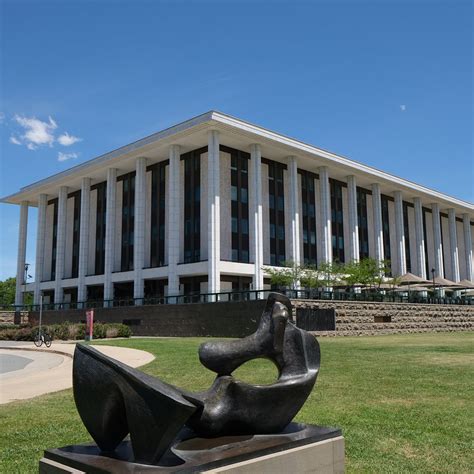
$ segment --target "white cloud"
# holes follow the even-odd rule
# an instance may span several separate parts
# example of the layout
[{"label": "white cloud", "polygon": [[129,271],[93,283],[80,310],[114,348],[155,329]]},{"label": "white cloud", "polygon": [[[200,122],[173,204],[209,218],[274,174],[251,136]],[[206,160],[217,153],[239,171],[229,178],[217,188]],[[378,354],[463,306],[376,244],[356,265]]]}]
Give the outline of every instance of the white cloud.
[{"label": "white cloud", "polygon": [[53,131],[57,128],[57,124],[50,116],[48,122],[44,122],[34,117],[27,117],[15,115],[14,120],[26,131],[21,137],[24,143],[27,145],[28,149],[33,150],[42,145],[47,145],[52,146],[55,140]]},{"label": "white cloud", "polygon": [[407,107],[405,107],[407,106],[403,104],[401,106],[400,104],[400,109],[403,113],[405,111]]},{"label": "white cloud", "polygon": [[58,152],[58,160],[59,162],[63,162],[71,159],[75,159],[78,158],[79,154],[77,153],[66,153]]},{"label": "white cloud", "polygon": [[72,145],[77,142],[82,140],[81,138],[70,135],[66,132],[59,136],[57,140],[60,144],[64,146],[68,146]]},{"label": "white cloud", "polygon": [[21,145],[21,141],[16,138],[16,137],[12,135],[9,139],[10,143],[18,145]]}]

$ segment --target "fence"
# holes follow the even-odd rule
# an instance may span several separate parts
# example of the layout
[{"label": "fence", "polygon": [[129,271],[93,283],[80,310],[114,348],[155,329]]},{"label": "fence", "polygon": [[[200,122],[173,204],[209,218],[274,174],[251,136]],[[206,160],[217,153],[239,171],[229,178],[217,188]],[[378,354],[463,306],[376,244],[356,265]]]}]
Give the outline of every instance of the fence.
[{"label": "fence", "polygon": [[[270,292],[277,291],[286,295],[291,299],[307,300],[307,299],[340,301],[383,302],[419,304],[466,305],[474,305],[474,296],[422,296],[418,293],[408,293],[382,292],[378,291],[357,293],[352,291],[323,291],[312,289],[279,289],[277,290],[252,290],[211,293],[190,293],[185,295],[159,296],[140,298],[89,301],[83,302],[51,303],[43,304],[43,310],[84,309],[108,307],[108,308],[130,306],[169,304],[182,304],[245,301],[261,299],[266,299]],[[11,311],[39,311],[39,305],[24,305],[20,306],[8,305],[0,308]]]}]

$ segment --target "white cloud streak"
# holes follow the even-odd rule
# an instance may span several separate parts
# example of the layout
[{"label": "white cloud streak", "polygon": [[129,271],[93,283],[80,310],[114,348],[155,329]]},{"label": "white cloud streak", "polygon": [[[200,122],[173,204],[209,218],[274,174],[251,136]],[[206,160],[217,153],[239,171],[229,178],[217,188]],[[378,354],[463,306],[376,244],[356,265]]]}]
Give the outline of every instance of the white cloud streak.
[{"label": "white cloud streak", "polygon": [[58,152],[58,161],[61,162],[67,161],[71,159],[75,159],[78,158],[79,154],[77,153],[66,153]]},{"label": "white cloud streak", "polygon": [[14,119],[24,130],[24,134],[20,137],[30,150],[34,150],[43,145],[47,145],[52,146],[55,140],[53,131],[57,128],[57,124],[50,116],[48,123],[32,117],[31,118],[18,115],[14,115]]},{"label": "white cloud streak", "polygon": [[59,136],[57,140],[61,145],[66,146],[70,146],[77,142],[81,141],[82,139],[78,137],[71,135],[70,135],[66,132]]},{"label": "white cloud streak", "polygon": [[401,106],[400,104],[400,109],[402,112],[406,111],[406,107],[407,109],[406,105],[402,104]]},{"label": "white cloud streak", "polygon": [[22,144],[20,140],[14,136],[12,134],[9,139],[10,143],[17,145],[21,145]]}]

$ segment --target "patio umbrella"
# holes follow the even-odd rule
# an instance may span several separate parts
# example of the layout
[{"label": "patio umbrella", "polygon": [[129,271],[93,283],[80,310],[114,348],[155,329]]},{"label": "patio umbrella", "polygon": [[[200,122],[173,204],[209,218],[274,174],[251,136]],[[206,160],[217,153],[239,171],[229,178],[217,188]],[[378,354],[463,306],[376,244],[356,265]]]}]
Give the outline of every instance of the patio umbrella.
[{"label": "patio umbrella", "polygon": [[460,286],[459,287],[459,288],[466,289],[474,289],[474,283],[466,279],[464,279],[459,282],[455,284]]},{"label": "patio umbrella", "polygon": [[422,278],[409,272],[401,276],[398,280],[399,284],[403,285],[427,284],[431,282],[430,281]]},{"label": "patio umbrella", "polygon": [[459,284],[441,277],[437,276],[437,278],[436,276],[432,282],[433,283],[434,281],[435,286],[439,287],[448,288],[459,288],[463,287],[459,285]]}]

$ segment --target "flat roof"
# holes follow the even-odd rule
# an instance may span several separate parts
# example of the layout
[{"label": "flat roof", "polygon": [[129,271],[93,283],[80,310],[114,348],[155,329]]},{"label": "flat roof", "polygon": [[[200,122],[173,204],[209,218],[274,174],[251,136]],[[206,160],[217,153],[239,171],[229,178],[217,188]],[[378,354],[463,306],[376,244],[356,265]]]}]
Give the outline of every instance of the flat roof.
[{"label": "flat roof", "polygon": [[474,204],[445,194],[356,161],[253,124],[218,111],[212,110],[148,136],[124,146],[21,188],[18,192],[2,198],[0,202],[18,204],[25,200],[35,202],[40,193],[47,192],[47,188],[67,185],[68,180],[85,176],[90,172],[106,168],[122,158],[139,153],[159,144],[170,144],[191,133],[215,128],[224,131],[231,131],[251,142],[282,147],[287,155],[317,159],[317,166],[338,166],[340,173],[363,175],[374,182],[389,185],[406,192],[412,196],[419,196],[427,202],[437,201],[445,208],[453,207],[464,213],[469,213],[473,218],[474,210]]}]

